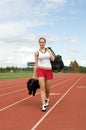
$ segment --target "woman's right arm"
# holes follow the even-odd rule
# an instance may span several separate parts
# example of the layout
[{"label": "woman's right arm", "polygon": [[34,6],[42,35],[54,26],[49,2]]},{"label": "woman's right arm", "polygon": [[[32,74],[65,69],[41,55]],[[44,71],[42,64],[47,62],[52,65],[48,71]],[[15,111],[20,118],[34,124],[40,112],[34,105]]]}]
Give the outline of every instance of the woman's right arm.
[{"label": "woman's right arm", "polygon": [[33,78],[35,78],[37,73],[38,60],[38,52],[35,52],[34,56],[35,54],[35,62],[33,70]]}]

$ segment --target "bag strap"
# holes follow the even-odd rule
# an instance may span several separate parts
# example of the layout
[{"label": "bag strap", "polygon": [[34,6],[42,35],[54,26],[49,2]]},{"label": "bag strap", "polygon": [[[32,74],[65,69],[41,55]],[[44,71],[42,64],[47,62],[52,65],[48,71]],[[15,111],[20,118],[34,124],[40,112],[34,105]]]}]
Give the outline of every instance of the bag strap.
[{"label": "bag strap", "polygon": [[54,57],[55,56],[56,56],[55,52],[50,48],[52,47],[48,47],[48,49],[50,49]]}]

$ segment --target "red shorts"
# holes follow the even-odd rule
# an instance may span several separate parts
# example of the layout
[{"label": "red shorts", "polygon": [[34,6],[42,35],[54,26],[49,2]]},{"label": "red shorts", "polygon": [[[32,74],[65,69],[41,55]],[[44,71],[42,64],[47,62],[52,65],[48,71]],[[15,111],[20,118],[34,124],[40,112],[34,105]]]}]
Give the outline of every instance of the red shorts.
[{"label": "red shorts", "polygon": [[37,70],[37,77],[44,77],[49,80],[52,79],[53,79],[53,74],[52,69],[47,70],[49,69],[39,68]]}]

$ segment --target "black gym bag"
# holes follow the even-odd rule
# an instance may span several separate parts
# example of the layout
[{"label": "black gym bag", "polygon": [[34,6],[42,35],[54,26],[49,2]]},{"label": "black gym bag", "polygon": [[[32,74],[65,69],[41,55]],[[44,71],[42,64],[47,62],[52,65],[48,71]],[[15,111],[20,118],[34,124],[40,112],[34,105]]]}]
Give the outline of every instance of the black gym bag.
[{"label": "black gym bag", "polygon": [[54,72],[59,72],[64,68],[64,64],[62,60],[62,56],[60,55],[56,55],[52,49],[50,48],[52,47],[48,47],[48,49],[50,49],[52,53],[55,57],[55,60],[53,61],[51,61],[52,69]]}]

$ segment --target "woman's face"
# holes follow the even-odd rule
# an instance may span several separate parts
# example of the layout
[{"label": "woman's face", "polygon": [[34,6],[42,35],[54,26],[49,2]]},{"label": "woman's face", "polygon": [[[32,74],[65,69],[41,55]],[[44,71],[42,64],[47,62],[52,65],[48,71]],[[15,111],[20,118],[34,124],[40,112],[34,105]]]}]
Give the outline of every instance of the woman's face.
[{"label": "woman's face", "polygon": [[45,40],[44,39],[40,39],[39,44],[41,48],[44,48],[46,43],[45,44]]}]

